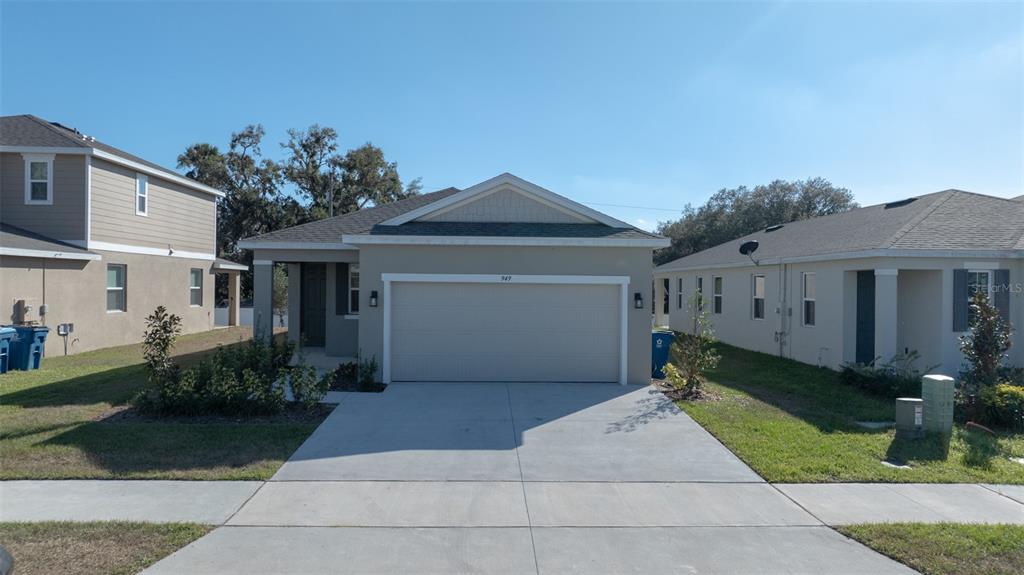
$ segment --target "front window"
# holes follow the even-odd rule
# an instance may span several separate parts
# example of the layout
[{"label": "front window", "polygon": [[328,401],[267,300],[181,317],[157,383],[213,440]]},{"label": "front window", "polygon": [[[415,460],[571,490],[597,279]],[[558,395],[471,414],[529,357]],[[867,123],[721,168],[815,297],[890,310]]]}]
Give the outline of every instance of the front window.
[{"label": "front window", "polygon": [[148,177],[144,175],[140,174],[136,176],[136,214],[144,216],[148,215]]},{"label": "front window", "polygon": [[190,284],[189,288],[190,306],[202,306],[203,300],[203,270],[195,267],[190,270]]},{"label": "front window", "polygon": [[696,279],[697,306],[699,311],[703,311],[703,278],[698,276]]},{"label": "front window", "polygon": [[723,279],[720,275],[713,277],[713,314],[722,314],[723,298]]},{"label": "front window", "polygon": [[25,156],[25,204],[43,204],[48,205],[52,204],[53,162],[53,156]]},{"label": "front window", "polygon": [[761,275],[755,275],[753,278],[753,319],[764,319],[765,315],[765,276]]},{"label": "front window", "polygon": [[107,264],[106,293],[106,308],[108,312],[122,312],[126,310],[126,266],[121,264]]},{"label": "front window", "polygon": [[682,309],[684,300],[683,279],[681,277],[677,279],[677,309]]},{"label": "front window", "polygon": [[348,283],[349,301],[349,312],[352,314],[359,314],[359,268],[358,264],[349,264],[349,279]]},{"label": "front window", "polygon": [[968,317],[968,325],[973,326],[975,319],[975,312],[970,303],[974,295],[979,292],[984,293],[990,302],[992,301],[992,284],[992,272],[987,270],[969,270],[967,277]]},{"label": "front window", "polygon": [[816,325],[816,277],[814,273],[804,273],[802,279],[803,325],[808,326],[812,326]]}]

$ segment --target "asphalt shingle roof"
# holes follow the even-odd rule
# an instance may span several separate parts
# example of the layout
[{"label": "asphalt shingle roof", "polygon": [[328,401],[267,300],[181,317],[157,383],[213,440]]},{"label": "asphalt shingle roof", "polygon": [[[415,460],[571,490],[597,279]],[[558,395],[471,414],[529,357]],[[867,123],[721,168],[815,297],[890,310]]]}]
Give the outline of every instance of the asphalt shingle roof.
[{"label": "asphalt shingle roof", "polygon": [[530,223],[494,222],[411,222],[397,226],[375,226],[370,233],[374,235],[446,236],[534,237],[589,238],[616,239],[646,239],[659,237],[638,229],[626,228],[614,228],[601,224]]},{"label": "asphalt shingle roof", "polygon": [[340,243],[343,234],[367,234],[377,224],[428,204],[442,199],[458,192],[457,188],[448,188],[440,191],[420,195],[398,201],[296,226],[245,239],[244,242],[301,242],[324,243]]},{"label": "asphalt shingle roof", "polygon": [[31,250],[54,253],[58,252],[88,255],[96,255],[91,252],[73,245],[50,238],[21,228],[4,223],[0,223],[0,247],[16,249]]},{"label": "asphalt shingle roof", "polygon": [[760,260],[784,259],[881,249],[906,250],[1005,250],[1024,249],[1024,202],[956,190],[945,191],[921,196],[908,203],[894,202],[861,208],[838,214],[788,223],[773,232],[760,231],[658,266],[657,271],[746,263],[749,259],[738,252],[739,245],[746,241],[757,240],[760,246],[753,256]]},{"label": "asphalt shingle roof", "polygon": [[40,147],[64,147],[91,148],[103,151],[171,175],[182,177],[186,177],[175,171],[132,154],[118,148],[82,134],[72,129],[56,123],[50,122],[32,115],[0,116],[0,145],[7,146]]}]

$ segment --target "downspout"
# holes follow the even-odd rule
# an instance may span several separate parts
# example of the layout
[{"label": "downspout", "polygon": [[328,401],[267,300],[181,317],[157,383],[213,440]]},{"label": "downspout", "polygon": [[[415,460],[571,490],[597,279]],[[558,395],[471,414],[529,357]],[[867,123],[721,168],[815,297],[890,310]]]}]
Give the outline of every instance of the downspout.
[{"label": "downspout", "polygon": [[785,345],[787,333],[788,295],[787,265],[779,262],[779,273],[780,287],[779,330],[777,336],[779,347],[778,357],[785,357]]}]

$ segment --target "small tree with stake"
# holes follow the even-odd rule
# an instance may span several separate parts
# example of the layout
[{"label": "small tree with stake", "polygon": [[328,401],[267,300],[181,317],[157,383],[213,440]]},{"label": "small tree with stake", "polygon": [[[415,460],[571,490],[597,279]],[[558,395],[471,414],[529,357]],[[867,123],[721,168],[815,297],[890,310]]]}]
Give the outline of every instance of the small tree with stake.
[{"label": "small tree with stake", "polygon": [[1010,337],[1012,329],[1000,316],[998,310],[990,303],[986,293],[979,291],[972,296],[970,304],[972,319],[970,331],[960,337],[960,348],[970,368],[962,376],[963,380],[974,388],[971,392],[977,392],[979,388],[995,384],[999,378],[1000,369],[1012,344]]},{"label": "small tree with stake", "polygon": [[164,306],[159,306],[146,319],[146,329],[142,342],[143,356],[147,366],[151,382],[158,385],[162,385],[173,379],[177,371],[177,367],[171,358],[170,353],[176,338],[181,332],[181,318],[175,314],[170,314]]},{"label": "small tree with stake", "polygon": [[665,369],[666,378],[673,389],[673,395],[681,399],[701,399],[707,396],[704,386],[706,379],[705,372],[717,366],[720,357],[713,347],[715,341],[712,324],[704,307],[701,293],[697,291],[687,304],[692,322],[690,333],[681,333],[677,335],[670,349],[670,360]]}]

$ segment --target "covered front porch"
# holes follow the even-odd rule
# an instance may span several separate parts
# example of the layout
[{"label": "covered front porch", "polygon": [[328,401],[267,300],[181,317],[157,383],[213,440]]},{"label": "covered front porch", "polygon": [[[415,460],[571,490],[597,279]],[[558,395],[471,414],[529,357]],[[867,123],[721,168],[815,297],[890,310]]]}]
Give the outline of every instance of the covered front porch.
[{"label": "covered front porch", "polygon": [[[306,362],[320,369],[327,370],[354,359],[359,353],[359,275],[358,252],[354,249],[294,250],[256,249],[254,261],[254,310],[253,327],[255,337],[269,337],[275,315],[286,309],[289,318],[287,336],[300,347]],[[275,279],[275,266],[281,267]],[[287,278],[281,277],[283,271]]]}]

